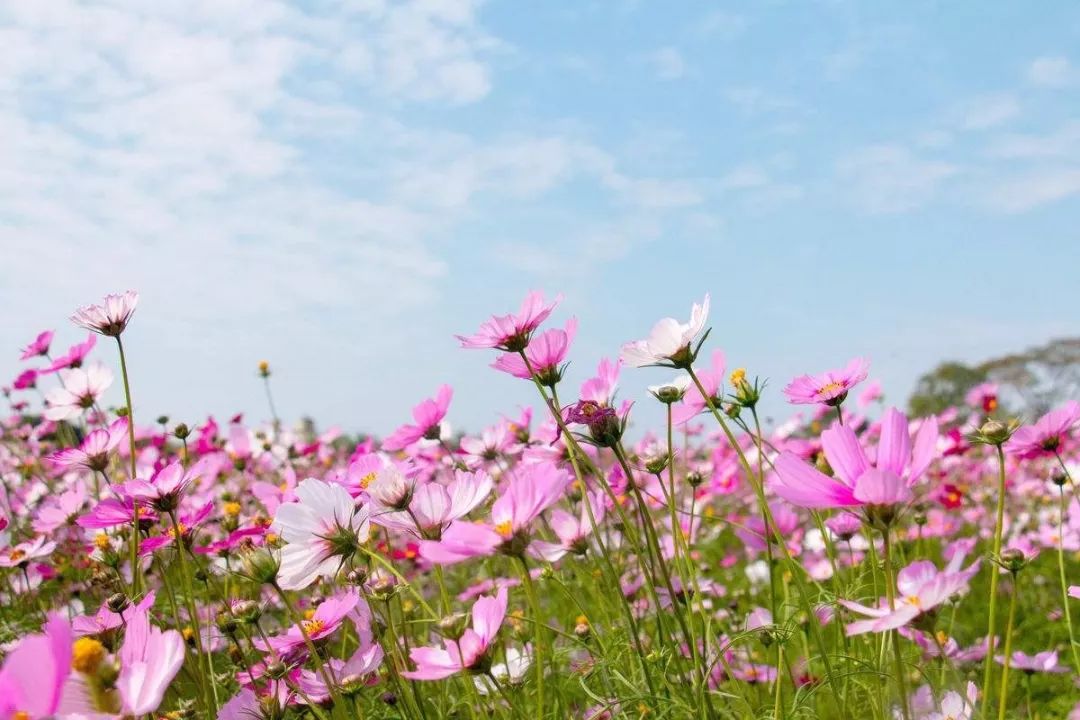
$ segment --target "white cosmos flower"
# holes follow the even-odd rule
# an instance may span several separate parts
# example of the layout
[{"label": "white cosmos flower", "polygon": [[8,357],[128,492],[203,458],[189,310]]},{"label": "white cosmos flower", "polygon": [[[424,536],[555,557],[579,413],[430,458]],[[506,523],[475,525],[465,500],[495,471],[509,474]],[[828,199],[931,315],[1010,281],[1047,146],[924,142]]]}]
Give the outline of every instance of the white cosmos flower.
[{"label": "white cosmos flower", "polygon": [[[490,670],[491,675],[502,685],[518,685],[523,682],[531,665],[531,647],[527,646],[523,651],[513,647],[507,648],[505,654],[506,662],[493,664]],[[483,676],[475,676],[474,682],[479,692],[485,695],[497,691],[489,677]]]},{"label": "white cosmos flower", "polygon": [[346,556],[350,555],[369,538],[369,511],[366,506],[356,507],[353,499],[343,486],[310,478],[302,481],[294,490],[299,502],[283,504],[279,507],[272,526],[286,544],[282,550],[278,581],[282,588],[296,590],[306,588],[319,577],[331,578],[336,574]]},{"label": "white cosmos flower", "polygon": [[87,367],[60,371],[62,386],[50,390],[45,396],[46,408],[44,414],[47,419],[57,421],[78,417],[87,409],[93,406],[96,401],[113,382],[113,373],[101,363],[96,363]]},{"label": "white cosmos flower", "polygon": [[621,356],[624,362],[635,367],[639,367],[670,361],[687,349],[704,328],[708,316],[710,299],[707,293],[701,305],[694,303],[692,307],[690,321],[684,324],[672,318],[663,318],[654,326],[648,338],[627,343],[623,346]]}]

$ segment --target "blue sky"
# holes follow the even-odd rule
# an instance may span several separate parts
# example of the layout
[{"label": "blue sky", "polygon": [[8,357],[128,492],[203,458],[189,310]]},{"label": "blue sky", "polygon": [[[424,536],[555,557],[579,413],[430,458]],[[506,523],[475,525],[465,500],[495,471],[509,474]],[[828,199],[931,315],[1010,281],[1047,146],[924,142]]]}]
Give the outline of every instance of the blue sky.
[{"label": "blue sky", "polygon": [[[574,386],[624,341],[643,336],[663,314],[682,318],[706,290],[713,295],[712,338],[735,364],[772,380],[774,394],[792,375],[837,366],[856,354],[867,355],[890,400],[902,405],[917,375],[943,358],[976,360],[1077,331],[1080,201],[1080,7],[1044,2],[1036,14],[1016,3],[784,3],[517,2],[460,0],[278,3],[246,0],[55,2],[0,7],[0,281],[1,377],[17,373],[17,350],[42,328],[58,327],[62,346],[79,337],[65,320],[73,306],[131,286],[143,296],[129,339],[138,411],[194,421],[208,413],[265,415],[254,364],[270,360],[280,410],[353,429],[388,432],[443,381],[457,388],[451,420],[476,429],[533,397],[528,385],[488,370],[489,354],[458,350],[451,334],[472,330],[487,314],[511,310],[530,287],[565,293],[557,321],[576,314],[582,322],[570,377]],[[628,371],[622,395],[638,399],[664,370]]]}]

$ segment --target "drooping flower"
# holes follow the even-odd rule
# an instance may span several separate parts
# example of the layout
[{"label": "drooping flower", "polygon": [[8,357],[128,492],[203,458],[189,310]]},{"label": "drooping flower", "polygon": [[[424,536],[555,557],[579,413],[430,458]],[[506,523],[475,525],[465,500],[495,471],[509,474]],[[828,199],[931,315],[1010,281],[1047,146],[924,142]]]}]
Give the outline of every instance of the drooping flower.
[{"label": "drooping flower", "polygon": [[446,414],[453,395],[453,389],[448,385],[442,385],[439,389],[435,398],[425,400],[413,408],[412,413],[415,423],[403,425],[383,441],[382,448],[387,451],[394,451],[401,450],[422,439],[438,440],[441,432],[441,423]]},{"label": "drooping flower", "polygon": [[285,589],[303,589],[320,577],[333,577],[347,559],[353,555],[369,537],[369,511],[366,506],[356,507],[353,498],[343,486],[309,478],[300,483],[295,490],[298,502],[282,504],[278,509],[272,526],[286,544],[281,551],[281,564],[278,577],[280,586]]},{"label": "drooping flower", "polygon": [[1063,453],[1069,446],[1072,440],[1071,431],[1080,419],[1080,403],[1071,400],[1062,407],[1047,413],[1031,426],[1023,426],[1016,430],[1005,446],[1006,451],[1015,456],[1024,459],[1052,456]]},{"label": "drooping flower", "polygon": [[570,318],[567,322],[565,329],[549,329],[532,339],[525,351],[525,355],[528,359],[528,365],[520,354],[509,352],[499,356],[492,365],[493,368],[522,379],[531,380],[533,376],[529,369],[530,365],[540,383],[551,387],[560,381],[564,370],[563,365],[577,330],[577,318]]},{"label": "drooping flower", "polygon": [[55,332],[51,330],[46,330],[37,335],[35,339],[24,348],[20,356],[20,360],[27,360],[36,357],[47,355]]},{"label": "drooping flower", "polygon": [[150,623],[148,611],[137,609],[126,617],[124,642],[120,649],[121,670],[117,682],[125,710],[130,715],[140,715],[153,712],[160,706],[166,691],[183,664],[185,656],[185,643],[182,635],[174,630],[163,631]]},{"label": "drooping flower", "polygon": [[795,378],[782,390],[792,404],[824,404],[833,408],[842,403],[850,390],[868,377],[869,362],[863,358],[853,358],[844,369],[827,371],[819,375],[805,375]]},{"label": "drooping flower", "polygon": [[494,597],[481,597],[474,604],[472,610],[472,627],[466,629],[459,640],[443,640],[443,647],[418,647],[410,650],[410,656],[417,670],[403,672],[402,676],[415,680],[439,680],[463,671],[483,672],[490,667],[489,650],[497,636],[506,614],[508,599],[507,589],[503,586]]},{"label": "drooping flower", "polygon": [[646,339],[629,342],[623,345],[621,359],[628,364],[637,367],[659,364],[666,364],[684,368],[689,367],[695,358],[698,349],[691,346],[703,330],[708,316],[710,299],[707,293],[702,303],[692,305],[689,323],[681,323],[673,318],[664,318],[657,322]]},{"label": "drooping flower", "polygon": [[112,337],[117,337],[124,331],[136,308],[138,301],[138,292],[129,290],[121,294],[109,294],[104,297],[102,303],[97,305],[89,305],[78,308],[71,317],[72,322],[86,329],[99,334]]},{"label": "drooping flower", "polygon": [[849,636],[870,632],[882,632],[905,626],[921,614],[928,612],[946,602],[955,594],[966,591],[970,580],[978,571],[981,561],[977,560],[965,569],[960,569],[967,553],[961,551],[954,553],[945,570],[940,570],[930,561],[918,561],[910,564],[897,573],[897,596],[895,600],[895,609],[890,609],[888,602],[883,597],[876,608],[845,600],[837,600],[842,606],[871,619],[856,621],[846,626],[846,632]]},{"label": "drooping flower", "polygon": [[97,363],[88,367],[61,371],[62,386],[50,389],[45,396],[46,407],[44,414],[47,419],[57,421],[77,418],[94,405],[113,382],[113,372],[102,364]]},{"label": "drooping flower", "polygon": [[913,440],[910,436],[907,418],[895,408],[890,408],[883,415],[875,465],[870,463],[854,431],[848,426],[836,423],[822,434],[821,441],[825,456],[835,476],[830,477],[789,451],[782,452],[775,461],[775,479],[770,486],[776,494],[795,505],[813,509],[836,507],[887,506],[905,502],[911,497],[910,489],[922,476],[935,456],[938,431],[936,420],[931,417],[923,420]]},{"label": "drooping flower", "polygon": [[470,336],[455,336],[461,343],[461,347],[473,349],[491,348],[516,353],[528,348],[534,332],[550,314],[563,298],[559,295],[549,304],[545,304],[543,293],[531,290],[526,296],[517,314],[495,316],[480,325],[478,332]]}]

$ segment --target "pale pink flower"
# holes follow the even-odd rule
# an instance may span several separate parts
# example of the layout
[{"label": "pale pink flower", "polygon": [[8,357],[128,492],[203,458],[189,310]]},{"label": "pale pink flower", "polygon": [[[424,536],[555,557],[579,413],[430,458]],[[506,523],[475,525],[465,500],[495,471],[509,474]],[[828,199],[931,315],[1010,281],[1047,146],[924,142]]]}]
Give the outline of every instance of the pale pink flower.
[{"label": "pale pink flower", "polygon": [[71,489],[50,498],[38,508],[31,525],[36,532],[46,534],[51,533],[73,521],[81,511],[87,498],[87,493],[83,484],[76,484]]},{"label": "pale pink flower", "polygon": [[[1010,666],[1015,669],[1031,673],[1037,672],[1060,673],[1068,672],[1069,668],[1060,664],[1057,651],[1045,651],[1030,656],[1020,651],[1016,651],[1011,654]],[[1004,664],[1004,656],[995,656],[995,660],[1000,664]]]},{"label": "pale pink flower", "polygon": [[1031,426],[1025,426],[1016,430],[1005,446],[1006,451],[1020,458],[1027,459],[1050,456],[1063,453],[1072,441],[1071,431],[1080,419],[1080,403],[1069,401],[1062,407],[1047,413]]},{"label": "pale pink flower", "polygon": [[28,635],[8,654],[0,671],[0,718],[7,720],[48,720],[60,709],[65,684],[71,672],[72,652],[72,637],[70,625],[59,613],[50,614],[43,634]]},{"label": "pale pink flower", "polygon": [[45,395],[46,408],[44,414],[47,419],[55,421],[77,418],[94,405],[113,382],[113,373],[102,364],[96,363],[88,367],[60,371],[62,386],[51,389]]},{"label": "pale pink flower", "polygon": [[[592,532],[594,525],[599,526],[603,520],[606,508],[604,500],[599,493],[587,493],[580,503],[580,510],[576,516],[559,508],[554,509],[551,513],[548,523],[559,540],[558,544],[538,540],[531,543],[529,550],[531,554],[549,562],[555,562],[568,553],[584,555],[588,547],[588,539]],[[592,521],[589,515],[590,507],[592,512]]]},{"label": "pale pink flower", "polygon": [[0,549],[0,567],[12,568],[21,566],[32,561],[48,557],[57,547],[56,542],[47,539],[46,535],[40,535],[32,540],[18,544],[12,547]]},{"label": "pale pink flower", "polygon": [[254,645],[264,651],[272,650],[285,656],[304,649],[306,645],[304,630],[313,643],[331,636],[362,601],[357,588],[352,588],[344,592],[334,595],[318,605],[311,617],[303,621],[303,629],[298,625],[292,625],[284,634],[269,638],[269,643],[258,639],[253,641]]},{"label": "pale pink flower", "polygon": [[202,465],[198,464],[186,470],[179,460],[170,463],[154,472],[149,480],[132,480],[123,485],[124,492],[138,504],[151,507],[164,512],[176,509],[193,481],[198,477]]},{"label": "pale pink flower", "polygon": [[123,332],[135,310],[138,302],[138,293],[130,290],[120,294],[110,294],[105,296],[101,304],[84,306],[77,309],[71,317],[72,322],[86,329],[106,336],[117,337]]},{"label": "pale pink flower", "polygon": [[830,370],[816,376],[808,375],[799,376],[793,380],[782,390],[792,404],[824,404],[830,406],[836,406],[842,403],[851,389],[867,377],[870,363],[862,358],[854,358],[842,370]]},{"label": "pale pink flower", "polygon": [[472,627],[466,629],[459,640],[443,640],[443,647],[418,647],[410,650],[410,656],[417,670],[402,672],[402,676],[415,680],[438,680],[478,667],[487,657],[489,649],[494,642],[505,617],[508,601],[508,594],[505,586],[493,597],[481,597],[474,604],[472,610]]},{"label": "pale pink flower", "polygon": [[[722,350],[717,349],[712,352],[710,368],[695,370],[698,378],[715,407],[720,407],[722,400],[722,392],[725,369],[725,356]],[[678,424],[685,424],[707,408],[708,404],[695,384],[690,384],[681,402],[673,408],[673,423]]]},{"label": "pale pink flower", "polygon": [[127,437],[127,417],[120,417],[106,428],[94,430],[87,435],[77,448],[68,448],[54,454],[48,458],[57,468],[62,470],[81,469],[93,471],[104,471],[108,466],[109,454],[119,446]]},{"label": "pale pink flower", "polygon": [[[76,636],[96,635],[106,631],[120,627],[124,624],[126,616],[130,616],[130,611],[126,610],[122,613],[112,612],[107,603],[103,603],[94,615],[83,615],[74,617],[72,621],[72,630]],[[150,591],[135,607],[135,612],[148,612],[155,602],[155,591]]]},{"label": "pale pink flower", "polygon": [[81,367],[85,359],[89,353],[95,346],[97,341],[95,336],[92,332],[83,343],[78,343],[70,347],[68,351],[63,355],[54,359],[50,365],[40,370],[40,374],[47,374],[66,369],[73,369]]},{"label": "pale pink flower", "polygon": [[161,703],[166,691],[183,664],[185,656],[185,643],[182,635],[174,630],[163,631],[150,623],[147,610],[136,610],[126,617],[124,642],[119,652],[121,669],[117,682],[125,712],[132,715],[141,715],[155,711]]},{"label": "pale pink flower", "polygon": [[448,385],[443,385],[439,389],[435,398],[425,400],[413,408],[412,413],[415,423],[403,425],[383,441],[382,446],[384,450],[389,451],[401,450],[422,439],[439,440],[441,431],[441,423],[446,414],[453,395],[453,389]]},{"label": "pale pink flower", "polygon": [[438,540],[447,526],[465,516],[483,502],[492,491],[494,484],[490,476],[485,471],[469,472],[457,470],[453,481],[447,487],[435,482],[421,484],[415,488],[407,510],[375,513],[371,520],[377,524],[417,534],[426,539]]},{"label": "pale pink flower", "polygon": [[623,345],[621,356],[622,360],[631,366],[640,367],[657,364],[673,364],[679,367],[687,367],[693,360],[697,350],[691,345],[704,329],[708,316],[710,299],[707,293],[702,303],[692,305],[689,323],[681,323],[673,318],[664,318],[657,322],[647,339],[630,342]]},{"label": "pale pink flower", "polygon": [[533,333],[561,301],[562,295],[557,296],[550,304],[546,304],[542,292],[532,291],[527,294],[518,313],[501,316],[495,316],[481,325],[478,332],[470,336],[455,336],[461,343],[461,347],[470,349],[487,348],[499,349],[508,352],[519,352],[528,347]]},{"label": "pale pink flower", "polygon": [[334,577],[346,558],[351,556],[369,537],[369,511],[366,506],[356,507],[353,499],[344,487],[308,477],[298,485],[295,492],[299,502],[281,504],[272,525],[286,544],[281,551],[281,564],[278,579],[282,588],[296,590],[305,588],[319,577]]}]

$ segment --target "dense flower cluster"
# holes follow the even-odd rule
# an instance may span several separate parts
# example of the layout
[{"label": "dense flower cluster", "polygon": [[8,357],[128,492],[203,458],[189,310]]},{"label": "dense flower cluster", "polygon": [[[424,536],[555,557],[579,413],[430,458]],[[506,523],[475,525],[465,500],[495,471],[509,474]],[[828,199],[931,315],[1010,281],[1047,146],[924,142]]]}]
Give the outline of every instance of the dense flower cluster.
[{"label": "dense flower cluster", "polygon": [[[563,381],[579,324],[542,328],[559,303],[530,292],[518,312],[494,317],[460,340],[463,347],[488,351],[504,382],[528,381],[538,402],[475,433],[451,434],[453,389],[446,384],[413,408],[412,419],[381,441],[289,428],[271,407],[269,363],[261,363],[272,422],[203,419],[187,424],[136,416],[124,353],[139,296],[131,291],[77,310],[71,320],[93,334],[60,356],[49,355],[56,333],[44,330],[19,352],[27,367],[2,391],[10,406],[0,425],[0,720],[148,717],[253,720],[376,718],[850,718],[966,720],[997,715],[1065,717],[1080,669],[1072,606],[1080,597],[1080,492],[1073,477],[1080,406],[1070,401],[1026,426],[1001,415],[997,387],[980,384],[959,408],[917,419],[885,404],[867,359],[792,380],[782,390],[789,403],[810,408],[777,426],[758,415],[767,382],[727,368],[723,351],[707,351],[709,297],[692,307],[688,323],[666,317],[572,392]],[[617,397],[624,365],[678,372],[634,402],[659,402],[668,420],[659,429],[636,426],[632,399]],[[116,357],[95,345],[97,335],[116,342]],[[108,405],[112,384],[123,388],[123,403]]]}]

